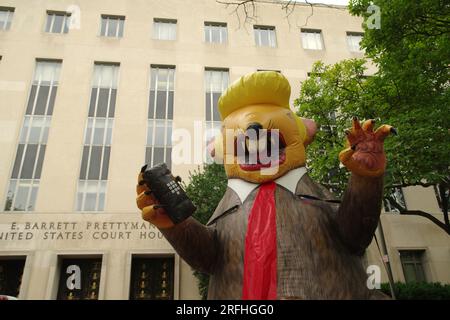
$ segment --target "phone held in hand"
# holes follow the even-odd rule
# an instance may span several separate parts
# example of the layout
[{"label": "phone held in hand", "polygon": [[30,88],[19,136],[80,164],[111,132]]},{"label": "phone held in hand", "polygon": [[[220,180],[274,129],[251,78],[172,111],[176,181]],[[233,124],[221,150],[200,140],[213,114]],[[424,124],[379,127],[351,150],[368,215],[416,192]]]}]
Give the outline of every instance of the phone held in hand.
[{"label": "phone held in hand", "polygon": [[177,224],[183,221],[189,217],[195,212],[196,208],[183,189],[180,183],[182,178],[178,177],[174,177],[165,163],[162,163],[148,169],[148,165],[143,166],[141,170],[143,177],[145,183],[151,191],[156,200],[158,200],[160,204],[164,209],[173,223]]}]

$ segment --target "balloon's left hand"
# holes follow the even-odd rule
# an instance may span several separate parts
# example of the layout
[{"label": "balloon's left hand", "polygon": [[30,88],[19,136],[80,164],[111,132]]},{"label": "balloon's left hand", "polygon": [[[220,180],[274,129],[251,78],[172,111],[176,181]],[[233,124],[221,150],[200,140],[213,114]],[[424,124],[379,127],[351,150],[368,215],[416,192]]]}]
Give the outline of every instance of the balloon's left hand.
[{"label": "balloon's left hand", "polygon": [[386,165],[386,157],[383,148],[383,143],[385,138],[392,133],[397,134],[396,129],[389,125],[383,125],[374,131],[375,120],[368,120],[364,122],[362,126],[356,117],[353,120],[353,124],[351,129],[346,131],[348,143],[348,147],[339,153],[339,158],[341,162],[350,171],[361,176],[372,177],[379,177],[384,174]]}]

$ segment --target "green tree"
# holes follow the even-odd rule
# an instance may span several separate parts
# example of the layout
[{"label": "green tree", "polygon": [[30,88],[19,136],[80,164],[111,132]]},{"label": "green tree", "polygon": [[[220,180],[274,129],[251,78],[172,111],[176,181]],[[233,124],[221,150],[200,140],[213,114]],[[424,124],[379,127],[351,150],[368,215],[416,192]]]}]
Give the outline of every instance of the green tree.
[{"label": "green tree", "polygon": [[339,164],[338,153],[344,148],[345,130],[351,126],[351,119],[355,116],[361,119],[376,119],[379,124],[386,123],[396,126],[399,133],[397,137],[385,140],[385,148],[388,160],[388,166],[385,178],[386,182],[385,200],[398,209],[401,214],[413,214],[423,216],[431,220],[450,234],[450,226],[448,222],[448,210],[443,207],[446,225],[429,213],[417,210],[409,210],[392,195],[391,188],[419,185],[426,186],[438,184],[445,186],[448,194],[448,170],[450,155],[449,137],[445,120],[449,115],[445,107],[437,106],[431,110],[418,103],[411,104],[407,107],[402,106],[403,101],[398,101],[395,85],[390,82],[385,82],[379,73],[370,77],[365,76],[366,60],[362,59],[343,60],[335,65],[326,65],[320,62],[314,64],[310,77],[302,83],[300,95],[294,104],[299,108],[298,115],[314,119],[321,128],[318,133],[315,140],[308,148],[308,164],[313,177],[341,195],[348,181],[348,171]]},{"label": "green tree", "polygon": [[391,87],[388,96],[390,100],[384,111],[388,112],[392,110],[399,115],[404,114],[403,120],[410,122],[409,138],[406,142],[417,153],[410,152],[404,155],[402,171],[395,177],[395,181],[400,181],[402,185],[437,185],[440,196],[440,205],[448,228],[450,223],[448,217],[450,174],[449,176],[450,148],[449,124],[450,120],[450,73],[450,6],[447,0],[423,0],[419,1],[399,0],[350,0],[349,7],[351,13],[365,18],[369,22],[375,12],[368,12],[369,4],[379,7],[379,28],[373,28],[373,23],[363,23],[365,33],[361,44],[366,54],[376,65],[379,71],[377,75],[378,82]]},{"label": "green tree", "polygon": [[[189,183],[186,187],[186,192],[197,208],[197,209],[193,216],[201,223],[206,224],[218,205],[226,190],[227,184],[227,178],[223,166],[215,163],[205,164],[201,170],[199,169],[189,173]],[[209,276],[194,270],[194,275],[197,277],[199,290],[203,299],[206,299],[209,281]]]},{"label": "green tree", "polygon": [[[423,0],[419,1],[401,0],[350,0],[349,9],[352,14],[360,16],[366,19],[363,27],[365,32],[361,45],[364,49],[366,56],[375,62],[384,81],[388,81],[395,85],[400,99],[404,102],[420,103],[424,107],[431,109],[443,102],[448,102],[449,69],[450,61],[450,6],[447,0]],[[379,14],[379,27],[374,27],[370,20],[373,14]],[[370,4],[377,6],[379,10],[374,13],[367,10]],[[402,103],[405,108],[408,104]]]}]

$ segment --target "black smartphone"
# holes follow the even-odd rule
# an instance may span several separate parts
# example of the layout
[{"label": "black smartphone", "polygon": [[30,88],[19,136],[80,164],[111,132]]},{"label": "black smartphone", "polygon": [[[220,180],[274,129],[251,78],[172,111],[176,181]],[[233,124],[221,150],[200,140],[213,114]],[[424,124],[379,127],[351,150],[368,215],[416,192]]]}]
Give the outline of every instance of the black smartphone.
[{"label": "black smartphone", "polygon": [[148,169],[148,165],[143,166],[141,170],[143,174],[144,183],[148,186],[151,191],[153,196],[157,199],[166,212],[173,223],[177,224],[183,221],[192,215],[196,210],[196,208],[185,192],[180,184],[181,180],[179,177],[175,178],[165,163],[162,163]]}]

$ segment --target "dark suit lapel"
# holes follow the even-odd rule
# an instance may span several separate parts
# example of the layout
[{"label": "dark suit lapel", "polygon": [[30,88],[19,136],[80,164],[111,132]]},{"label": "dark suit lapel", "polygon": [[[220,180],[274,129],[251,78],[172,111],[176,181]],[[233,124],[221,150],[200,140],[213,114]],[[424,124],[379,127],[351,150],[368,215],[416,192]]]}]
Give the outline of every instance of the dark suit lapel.
[{"label": "dark suit lapel", "polygon": [[[309,196],[324,200],[332,201],[336,199],[331,192],[321,185],[316,183],[310,178],[308,174],[304,174],[300,180],[298,181],[295,194],[298,196]],[[234,212],[242,206],[240,199],[236,192],[232,189],[228,187],[223,197],[219,203],[215,211],[209,220],[207,224],[208,226],[213,224],[216,220],[225,215]],[[253,201],[255,190],[251,192],[251,193],[246,200]],[[283,187],[278,185],[278,187],[284,188]]]},{"label": "dark suit lapel", "polygon": [[323,186],[317,183],[310,178],[308,174],[304,174],[302,178],[299,181],[297,185],[295,194],[298,196],[310,196],[321,200],[332,201],[336,200],[336,197],[328,190]]},{"label": "dark suit lapel", "polygon": [[234,190],[228,187],[223,197],[219,203],[215,211],[209,220],[207,224],[208,226],[214,223],[217,219],[226,214],[233,212],[239,208],[242,204],[239,197]]}]

